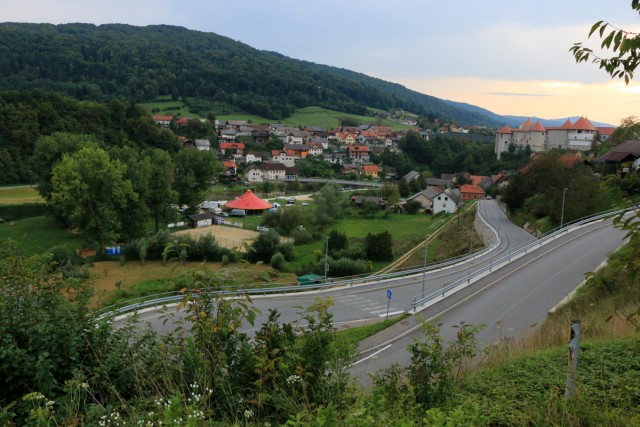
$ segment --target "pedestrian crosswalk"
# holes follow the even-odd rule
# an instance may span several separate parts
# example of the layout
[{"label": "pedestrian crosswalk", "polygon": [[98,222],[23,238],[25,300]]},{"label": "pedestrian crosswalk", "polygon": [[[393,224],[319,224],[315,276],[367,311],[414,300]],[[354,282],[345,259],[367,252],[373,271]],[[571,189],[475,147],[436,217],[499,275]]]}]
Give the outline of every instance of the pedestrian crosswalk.
[{"label": "pedestrian crosswalk", "polygon": [[393,306],[387,306],[387,300],[381,301],[375,301],[356,294],[350,294],[352,295],[347,295],[332,297],[337,306],[337,304],[343,304],[365,312],[369,314],[380,316],[385,316],[388,309],[390,314],[396,314],[404,312]]}]

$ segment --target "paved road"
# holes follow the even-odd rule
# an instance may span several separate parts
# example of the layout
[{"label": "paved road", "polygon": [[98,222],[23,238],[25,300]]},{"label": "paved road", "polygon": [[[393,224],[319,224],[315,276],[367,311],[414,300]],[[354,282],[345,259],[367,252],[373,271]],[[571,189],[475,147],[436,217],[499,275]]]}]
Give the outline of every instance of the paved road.
[{"label": "paved road", "polygon": [[[438,271],[429,272],[425,276],[421,273],[408,277],[386,280],[374,284],[356,285],[331,290],[261,297],[254,297],[253,304],[262,312],[256,319],[256,329],[267,317],[269,308],[276,308],[281,314],[281,320],[287,322],[299,319],[299,306],[306,307],[312,304],[317,297],[331,297],[334,303],[332,310],[334,320],[337,324],[367,321],[386,316],[387,308],[387,290],[392,290],[393,296],[388,308],[390,313],[411,311],[411,301],[414,296],[421,294],[423,279],[425,284],[425,294],[436,291],[458,279],[504,255],[510,251],[534,240],[533,237],[508,221],[494,200],[481,200],[478,206],[479,211],[485,220],[494,227],[501,237],[500,245],[492,252],[465,263]],[[140,319],[150,324],[155,330],[169,332],[174,328],[168,323],[164,323],[157,311],[148,311],[140,315]]]},{"label": "paved road", "polygon": [[[520,337],[545,320],[548,312],[580,284],[584,279],[586,273],[595,269],[614,251],[621,245],[625,235],[624,231],[613,228],[611,221],[604,221],[566,235],[519,259],[442,302],[422,312],[421,317],[442,323],[442,335],[447,342],[455,339],[456,327],[462,321],[473,324],[483,324],[487,327],[477,335],[481,347],[498,342],[501,336]],[[407,348],[413,339],[421,337],[419,328],[393,342],[389,342],[418,323],[419,319],[415,316],[404,321],[405,324],[361,343],[361,348],[379,348],[384,350],[363,355],[352,368],[352,372],[364,385],[368,384],[368,375],[394,363],[409,364],[410,358]],[[501,331],[496,325],[498,321],[503,322]]]}]

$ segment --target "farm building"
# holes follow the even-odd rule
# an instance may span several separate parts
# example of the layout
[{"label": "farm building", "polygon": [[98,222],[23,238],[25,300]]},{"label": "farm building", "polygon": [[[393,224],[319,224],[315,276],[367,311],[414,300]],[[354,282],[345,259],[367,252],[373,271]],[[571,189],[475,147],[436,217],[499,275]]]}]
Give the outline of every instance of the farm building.
[{"label": "farm building", "polygon": [[212,225],[214,216],[210,213],[206,212],[207,213],[194,214],[188,216],[189,225],[194,228],[204,227]]}]

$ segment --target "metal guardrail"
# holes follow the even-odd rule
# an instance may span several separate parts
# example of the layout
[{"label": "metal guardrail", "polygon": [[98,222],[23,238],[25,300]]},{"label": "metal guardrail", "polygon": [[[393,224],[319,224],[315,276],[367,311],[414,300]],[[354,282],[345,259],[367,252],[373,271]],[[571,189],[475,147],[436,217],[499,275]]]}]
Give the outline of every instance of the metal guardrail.
[{"label": "metal guardrail", "polygon": [[[272,287],[257,287],[235,291],[227,290],[203,290],[209,295],[231,296],[246,295],[259,295],[306,292],[312,290],[322,290],[344,286],[361,285],[412,276],[438,270],[466,262],[491,251],[499,244],[499,240],[495,244],[464,255],[439,262],[427,264],[426,270],[423,266],[396,270],[388,273],[373,275],[360,275],[342,278],[324,283],[305,285],[292,284],[288,286]],[[127,301],[122,304],[117,304],[105,307],[97,311],[97,319],[103,319],[123,315],[146,308],[180,302],[185,296],[178,291],[173,291],[136,298]],[[482,217],[480,218],[488,225]]]},{"label": "metal guardrail", "polygon": [[414,311],[419,306],[429,303],[439,297],[443,298],[452,293],[467,285],[471,283],[472,279],[480,279],[494,270],[524,255],[533,248],[539,247],[553,240],[558,237],[563,233],[568,232],[571,227],[575,228],[607,218],[623,214],[629,211],[637,209],[637,207],[629,207],[621,209],[615,209],[599,213],[570,222],[547,233],[538,239],[519,248],[515,249],[505,256],[496,260],[490,260],[488,265],[485,265],[472,272],[471,269],[468,275],[435,292],[425,295],[420,295],[412,297],[411,306]]},{"label": "metal guardrail", "polygon": [[[431,263],[426,267],[417,267],[395,271],[379,275],[362,275],[343,278],[325,283],[306,285],[291,284],[290,286],[268,287],[257,287],[235,291],[227,290],[203,290],[209,295],[227,296],[252,295],[263,295],[306,292],[312,290],[322,290],[344,286],[361,285],[412,276],[438,270],[466,262],[491,251],[500,243],[499,238],[495,243],[488,248],[484,248],[466,255],[436,263]],[[489,265],[479,269],[446,287],[436,292],[422,297],[417,296],[412,298],[411,305],[414,308],[452,290],[489,271],[504,262],[505,258],[509,261],[518,254],[540,244],[573,226],[590,222],[615,215],[636,208],[626,208],[617,210],[611,210],[568,223],[560,230],[553,230],[538,240],[526,245],[511,252],[506,256],[496,261],[490,260]],[[106,307],[97,311],[98,319],[109,318],[134,312],[145,308],[156,307],[181,301],[185,296],[178,291],[174,291],[137,298],[126,301],[123,305],[119,304]],[[492,227],[480,216],[487,226],[497,235],[497,231]]]}]

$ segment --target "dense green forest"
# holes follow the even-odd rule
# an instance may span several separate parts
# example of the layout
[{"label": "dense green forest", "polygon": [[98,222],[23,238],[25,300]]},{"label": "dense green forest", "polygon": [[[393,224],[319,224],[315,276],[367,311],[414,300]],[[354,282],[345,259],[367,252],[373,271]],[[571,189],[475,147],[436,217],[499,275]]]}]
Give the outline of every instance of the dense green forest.
[{"label": "dense green forest", "polygon": [[67,24],[63,25],[4,23],[0,25],[0,89],[28,89],[39,88],[65,94],[81,100],[107,100],[116,98],[134,101],[153,100],[163,95],[190,101],[202,108],[239,110],[276,120],[287,117],[298,108],[316,106],[357,114],[370,114],[370,108],[388,111],[399,109],[420,115],[445,118],[461,124],[481,124],[496,126],[500,124],[484,115],[457,107],[440,99],[409,90],[402,86],[347,70],[291,59],[277,53],[257,50],[246,45],[215,34],[188,30],[184,28],[164,25],[143,27],[115,24],[96,26],[89,24]]},{"label": "dense green forest", "polygon": [[158,148],[165,151],[176,152],[179,148],[177,137],[170,131],[157,127],[148,113],[140,107],[114,99],[106,102],[80,101],[50,92],[37,90],[28,92],[7,91],[0,94],[0,168],[3,172],[0,178],[0,184],[27,183],[36,183],[41,169],[30,163],[37,140],[41,137],[60,132],[91,135],[106,145],[116,147]]}]

